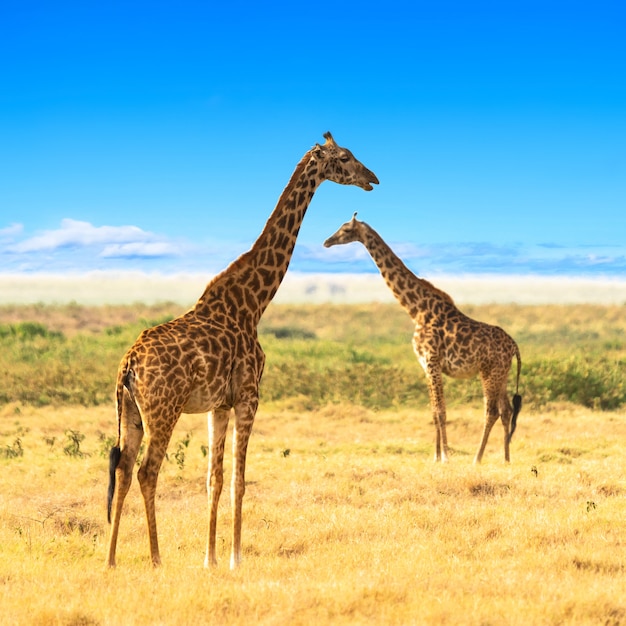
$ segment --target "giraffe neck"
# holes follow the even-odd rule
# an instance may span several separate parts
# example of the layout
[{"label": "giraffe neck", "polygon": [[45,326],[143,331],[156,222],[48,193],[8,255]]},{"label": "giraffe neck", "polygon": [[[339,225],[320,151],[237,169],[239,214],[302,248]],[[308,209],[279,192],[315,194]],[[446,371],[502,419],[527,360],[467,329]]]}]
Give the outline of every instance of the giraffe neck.
[{"label": "giraffe neck", "polygon": [[295,168],[290,180],[281,195],[262,232],[249,251],[241,255],[211,281],[193,309],[198,315],[216,317],[223,315],[243,326],[250,323],[256,325],[278,289],[287,271],[304,216],[316,189],[323,180],[318,168],[309,151]]},{"label": "giraffe neck", "polygon": [[438,289],[427,281],[416,276],[391,249],[374,229],[363,223],[362,237],[361,241],[376,264],[385,281],[400,304],[415,321],[425,312],[424,307],[427,299],[434,298],[443,301],[454,306],[452,299],[444,292]]}]

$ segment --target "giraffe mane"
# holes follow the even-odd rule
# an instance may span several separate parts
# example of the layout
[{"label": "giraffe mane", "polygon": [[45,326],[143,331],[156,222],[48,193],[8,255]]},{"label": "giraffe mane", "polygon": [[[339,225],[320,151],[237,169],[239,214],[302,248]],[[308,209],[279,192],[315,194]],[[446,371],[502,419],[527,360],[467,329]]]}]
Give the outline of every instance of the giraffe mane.
[{"label": "giraffe mane", "polygon": [[456,306],[454,301],[452,297],[448,293],[438,288],[426,279],[420,278],[419,279],[422,283],[435,294],[439,296],[446,301],[455,306]]},{"label": "giraffe mane", "polygon": [[[405,268],[409,272],[426,288],[430,290],[433,294],[437,295],[447,302],[456,307],[454,300],[448,293],[438,288],[426,279],[420,277],[413,273],[398,256],[398,260]],[[378,232],[365,222],[356,220],[357,212],[355,212],[349,224],[362,224],[373,233],[382,242],[384,246],[388,247]]]},{"label": "giraffe mane", "polygon": [[281,194],[275,207],[267,221],[260,235],[253,246],[234,260],[225,268],[212,278],[206,286],[205,293],[223,279],[224,276],[230,275],[247,266],[249,258],[254,254],[256,243],[272,228],[273,223],[277,216],[277,210],[290,195],[311,157],[312,149],[306,153],[297,165],[289,181]]}]

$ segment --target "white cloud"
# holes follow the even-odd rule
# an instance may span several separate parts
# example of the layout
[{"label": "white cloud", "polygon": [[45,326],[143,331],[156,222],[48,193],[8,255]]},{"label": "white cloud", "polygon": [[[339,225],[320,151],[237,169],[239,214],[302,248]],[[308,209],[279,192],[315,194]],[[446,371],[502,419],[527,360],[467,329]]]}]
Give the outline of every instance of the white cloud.
[{"label": "white cloud", "polygon": [[74,247],[83,247],[101,244],[141,242],[156,240],[156,236],[135,226],[104,226],[96,227],[90,223],[67,218],[62,220],[60,229],[49,230],[11,246],[11,251],[19,253],[49,251],[61,248]]},{"label": "white cloud", "polygon": [[296,249],[296,253],[300,258],[316,261],[323,263],[328,262],[358,262],[369,257],[367,250],[359,243],[354,242],[346,245],[337,245],[329,248],[325,248],[321,245],[309,246],[303,245]]},{"label": "white cloud", "polygon": [[[417,244],[410,242],[391,242],[391,247],[398,257],[415,273],[424,277],[446,274],[450,275],[473,274],[514,274],[571,275],[623,275],[626,268],[626,247],[544,244],[538,245],[514,243],[506,244],[486,242],[460,242]],[[367,251],[360,243],[346,245],[325,249],[321,245],[309,246],[300,244],[295,248],[292,269],[309,272],[371,273],[376,272],[376,268]]]},{"label": "white cloud", "polygon": [[13,240],[23,232],[23,224],[14,223],[4,228],[0,228],[0,240]]},{"label": "white cloud", "polygon": [[[88,222],[67,218],[61,221],[59,228],[27,234],[22,225],[15,223],[0,229],[0,268],[4,271],[38,272],[47,271],[63,273],[74,270],[118,270],[131,266],[136,270],[179,272],[202,271],[217,273],[250,247],[248,243],[219,240],[177,240],[130,225],[116,226],[96,226]],[[389,243],[397,256],[417,275],[427,278],[440,275],[487,274],[505,274],[557,276],[626,276],[626,246],[588,245],[569,245],[545,243],[537,244],[476,242],[421,243],[396,241]],[[378,270],[363,245],[357,243],[325,249],[322,244],[298,241],[289,272],[375,274]]]},{"label": "white cloud", "polygon": [[99,256],[103,258],[123,258],[179,256],[180,254],[176,248],[170,243],[162,241],[163,242],[147,242],[117,243],[106,245]]},{"label": "white cloud", "polygon": [[96,226],[88,222],[67,218],[62,220],[58,228],[27,234],[22,225],[16,224],[0,230],[0,266],[3,271],[18,271],[27,272],[54,271],[62,273],[76,269],[83,271],[113,269],[131,262],[138,268],[158,269],[163,263],[175,257],[183,259],[189,254],[189,244],[183,241],[174,241],[165,236],[148,231],[132,225],[112,226],[108,225]]}]

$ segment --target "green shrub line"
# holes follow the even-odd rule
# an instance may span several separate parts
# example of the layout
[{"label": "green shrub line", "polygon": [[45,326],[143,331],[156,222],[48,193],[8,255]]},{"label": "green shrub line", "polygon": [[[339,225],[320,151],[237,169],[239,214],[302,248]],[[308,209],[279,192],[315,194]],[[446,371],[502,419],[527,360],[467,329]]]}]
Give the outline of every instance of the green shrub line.
[{"label": "green shrub line", "polygon": [[[397,315],[392,309],[378,306],[331,309],[329,319],[325,319],[325,309],[302,305],[276,309],[275,317],[260,325],[260,339],[267,356],[265,371],[261,386],[261,401],[278,402],[295,397],[306,398],[311,409],[334,402],[348,401],[374,410],[400,406],[424,408],[429,402],[425,377],[410,347],[411,321]],[[16,403],[35,406],[82,405],[88,407],[112,403],[116,370],[121,357],[143,328],[171,319],[171,315],[160,315],[156,321],[144,318],[132,323],[110,325],[97,332],[78,332],[70,336],[32,321],[0,324],[0,404]],[[626,405],[626,385],[623,374],[626,366],[626,322],[619,316],[593,328],[573,328],[568,320],[547,320],[541,324],[541,307],[528,313],[527,327],[522,319],[514,336],[518,339],[523,359],[521,386],[525,406],[539,408],[551,402],[568,401],[585,407],[602,410],[616,410]],[[466,380],[446,379],[446,399],[449,405],[481,401],[482,395],[479,379]],[[513,392],[514,376],[512,371],[508,388]]]}]

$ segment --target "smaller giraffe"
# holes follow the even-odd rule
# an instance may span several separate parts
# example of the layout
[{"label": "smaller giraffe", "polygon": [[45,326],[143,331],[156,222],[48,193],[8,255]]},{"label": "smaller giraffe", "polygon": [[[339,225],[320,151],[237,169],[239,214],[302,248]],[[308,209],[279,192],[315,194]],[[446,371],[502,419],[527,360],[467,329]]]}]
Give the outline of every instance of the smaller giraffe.
[{"label": "smaller giraffe", "polygon": [[[431,407],[436,428],[436,446],[435,461],[447,462],[449,456],[446,431],[446,411],[443,387],[443,374],[456,378],[469,378],[479,374],[482,383],[485,408],[485,423],[481,442],[473,462],[480,464],[492,426],[501,418],[504,429],[504,454],[506,463],[510,461],[509,446],[521,407],[522,398],[519,394],[521,359],[518,345],[502,328],[471,319],[458,309],[449,295],[411,272],[373,228],[357,220],[355,212],[352,220],[344,224],[323,243],[327,247],[358,241],[365,246],[396,298],[411,317],[415,325],[412,346],[427,378]],[[513,397],[513,407],[509,402],[507,391],[507,380],[513,356],[517,359],[516,392]]]}]

